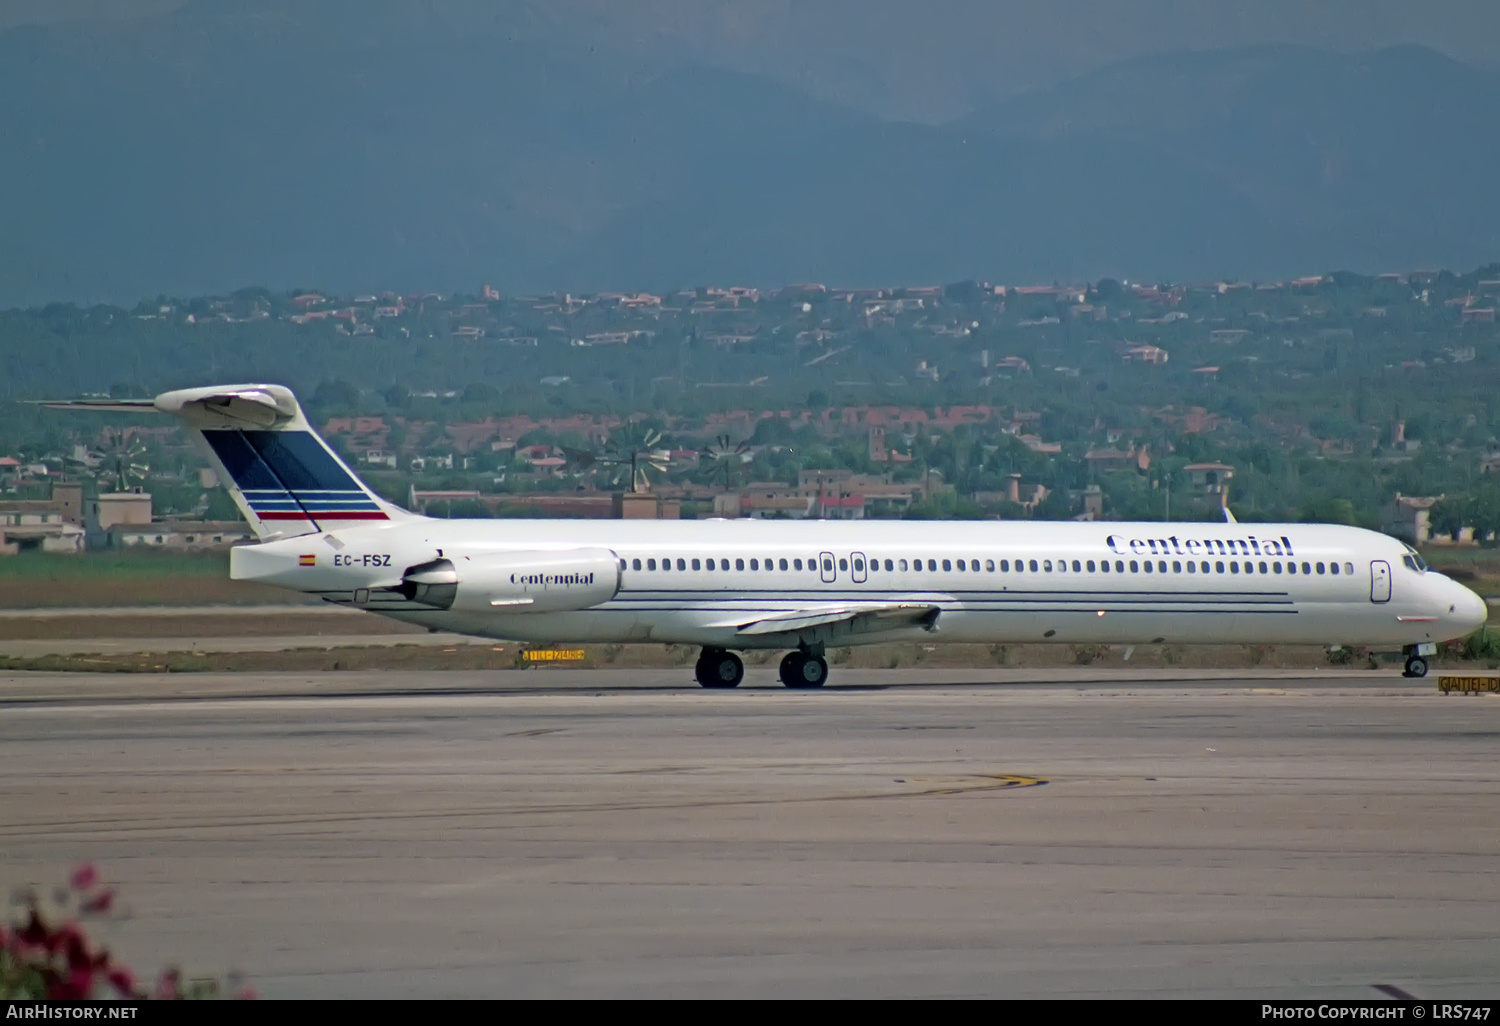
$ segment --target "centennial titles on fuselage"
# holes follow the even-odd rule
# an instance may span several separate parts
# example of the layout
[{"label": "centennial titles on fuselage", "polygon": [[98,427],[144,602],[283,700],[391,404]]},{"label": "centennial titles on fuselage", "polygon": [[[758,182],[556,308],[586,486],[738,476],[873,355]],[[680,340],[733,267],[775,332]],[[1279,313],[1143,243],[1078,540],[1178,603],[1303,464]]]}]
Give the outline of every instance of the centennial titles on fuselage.
[{"label": "centennial titles on fuselage", "polygon": [[1166,538],[1126,538],[1112,533],[1104,540],[1112,552],[1123,555],[1182,555],[1195,557],[1208,555],[1292,557],[1296,556],[1289,538],[1285,536],[1275,539],[1259,539],[1252,535],[1240,538],[1218,539],[1202,539],[1180,538],[1175,534]]}]

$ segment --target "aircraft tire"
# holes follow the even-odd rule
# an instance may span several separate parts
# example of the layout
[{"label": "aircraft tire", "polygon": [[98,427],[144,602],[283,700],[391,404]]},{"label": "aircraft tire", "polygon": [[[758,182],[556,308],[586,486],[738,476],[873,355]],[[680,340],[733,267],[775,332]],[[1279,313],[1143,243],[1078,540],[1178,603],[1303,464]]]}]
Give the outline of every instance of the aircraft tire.
[{"label": "aircraft tire", "polygon": [[797,689],[812,689],[821,688],[826,682],[828,675],[827,661],[818,656],[806,656],[799,652],[790,654],[782,663],[782,680],[787,687]]},{"label": "aircraft tire", "polygon": [[720,650],[712,652],[706,651],[700,656],[695,668],[695,675],[698,683],[704,688],[725,689],[737,687],[743,679],[744,669],[742,660],[734,653]]},{"label": "aircraft tire", "polygon": [[1407,659],[1403,676],[1410,678],[1421,678],[1426,676],[1428,671],[1428,665],[1425,659],[1419,656],[1413,656]]}]

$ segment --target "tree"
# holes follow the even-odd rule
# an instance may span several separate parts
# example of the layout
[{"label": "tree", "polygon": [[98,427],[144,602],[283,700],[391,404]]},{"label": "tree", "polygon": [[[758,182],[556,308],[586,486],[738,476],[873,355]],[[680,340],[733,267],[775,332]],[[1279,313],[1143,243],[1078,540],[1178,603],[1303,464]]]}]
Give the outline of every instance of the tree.
[{"label": "tree", "polygon": [[360,393],[356,387],[343,380],[329,379],[319,384],[310,400],[311,405],[327,410],[354,411],[358,409]]}]

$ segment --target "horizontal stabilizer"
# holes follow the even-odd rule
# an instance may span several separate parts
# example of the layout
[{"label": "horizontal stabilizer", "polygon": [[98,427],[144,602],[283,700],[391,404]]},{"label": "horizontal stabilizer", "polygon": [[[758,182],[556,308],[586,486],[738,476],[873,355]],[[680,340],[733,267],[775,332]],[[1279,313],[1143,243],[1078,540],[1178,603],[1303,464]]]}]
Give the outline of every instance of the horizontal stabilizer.
[{"label": "horizontal stabilizer", "polygon": [[787,611],[745,622],[732,621],[712,625],[716,627],[735,627],[740,636],[755,636],[794,632],[810,628],[848,623],[855,634],[888,630],[905,625],[918,625],[930,630],[935,628],[939,607],[929,603],[870,603]]},{"label": "horizontal stabilizer", "polygon": [[161,412],[156,408],[154,400],[148,399],[125,400],[103,399],[84,399],[80,400],[55,400],[29,401],[27,405],[35,405],[53,409],[82,410],[101,412]]}]

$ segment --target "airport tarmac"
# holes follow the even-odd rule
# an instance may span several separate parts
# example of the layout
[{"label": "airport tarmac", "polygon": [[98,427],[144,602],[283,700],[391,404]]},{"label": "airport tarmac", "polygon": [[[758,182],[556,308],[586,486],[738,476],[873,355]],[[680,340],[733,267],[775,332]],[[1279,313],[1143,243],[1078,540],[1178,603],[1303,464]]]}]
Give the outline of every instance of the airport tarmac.
[{"label": "airport tarmac", "polygon": [[1499,976],[1500,698],[1447,696],[1393,672],[839,671],[822,692],[787,692],[758,666],[736,692],[703,692],[678,670],[174,675],[12,674],[0,678],[0,883],[50,883],[87,858],[118,886],[129,914],[101,927],[114,951],[140,971],[178,961],[191,973],[243,969],[264,996],[1083,996],[1378,997],[1382,983],[1428,998],[1493,997]]}]

